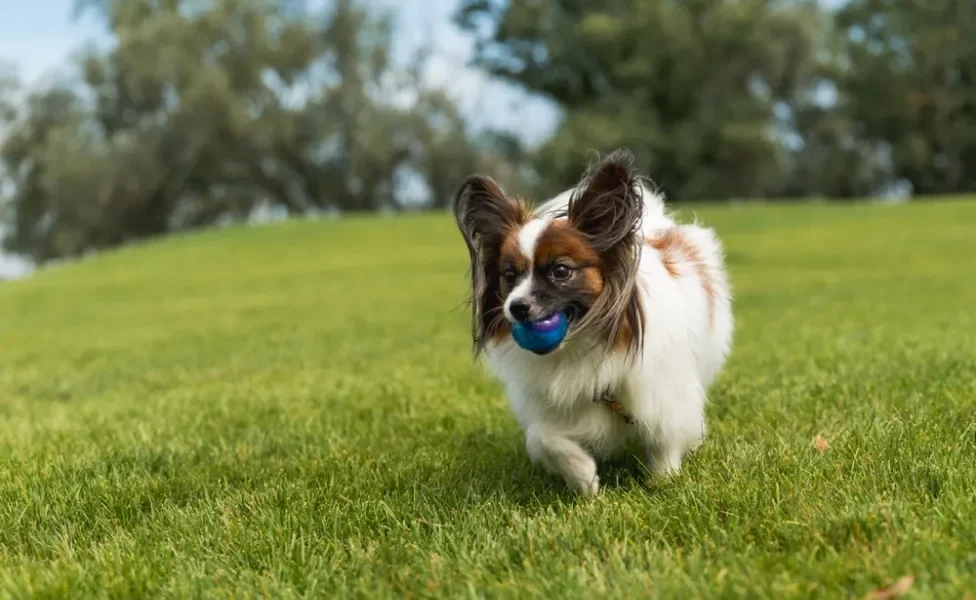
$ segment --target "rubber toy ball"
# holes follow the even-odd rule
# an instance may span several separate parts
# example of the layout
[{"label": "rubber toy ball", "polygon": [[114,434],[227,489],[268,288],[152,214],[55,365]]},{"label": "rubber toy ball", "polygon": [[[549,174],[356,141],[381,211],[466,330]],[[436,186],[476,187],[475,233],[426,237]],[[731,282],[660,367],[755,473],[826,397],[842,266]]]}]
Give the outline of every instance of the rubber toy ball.
[{"label": "rubber toy ball", "polygon": [[540,355],[549,353],[558,347],[567,335],[569,322],[567,316],[562,312],[558,312],[536,321],[517,323],[513,326],[512,333],[514,341],[521,347],[527,350]]}]

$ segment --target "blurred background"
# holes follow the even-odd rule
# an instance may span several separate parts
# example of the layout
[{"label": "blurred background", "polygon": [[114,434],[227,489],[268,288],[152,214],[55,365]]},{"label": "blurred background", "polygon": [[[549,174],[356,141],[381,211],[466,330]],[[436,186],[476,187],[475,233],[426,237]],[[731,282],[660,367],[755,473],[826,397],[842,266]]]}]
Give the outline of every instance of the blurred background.
[{"label": "blurred background", "polygon": [[511,191],[538,200],[574,184],[592,151],[626,146],[673,202],[849,200],[867,198],[895,201],[976,191],[976,4],[971,0],[283,0],[0,0],[0,278],[22,276],[35,267],[171,232],[293,216],[330,217],[346,213],[444,209],[461,178],[475,170],[492,174]]}]

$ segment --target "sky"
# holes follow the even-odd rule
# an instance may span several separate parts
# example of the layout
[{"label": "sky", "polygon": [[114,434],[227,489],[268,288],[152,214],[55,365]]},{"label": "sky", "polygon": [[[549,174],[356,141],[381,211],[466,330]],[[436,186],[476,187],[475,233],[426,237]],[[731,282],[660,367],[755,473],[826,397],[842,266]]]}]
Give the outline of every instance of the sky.
[{"label": "sky", "polygon": [[[458,0],[372,0],[371,5],[394,10],[399,16],[395,43],[398,50],[415,50],[428,41],[436,48],[427,74],[428,84],[446,89],[478,125],[492,126],[521,132],[530,142],[544,139],[555,124],[556,114],[552,106],[542,100],[529,98],[512,86],[492,80],[467,64],[472,51],[472,41],[452,25],[450,17]],[[72,54],[92,40],[103,46],[109,38],[103,27],[91,18],[73,19],[74,0],[0,0],[0,60],[13,64],[23,80],[33,85],[42,85],[61,74],[70,74]],[[324,4],[326,0],[310,0],[309,4]]]},{"label": "sky", "polygon": [[[398,16],[395,54],[401,55],[430,42],[435,49],[426,77],[428,85],[446,89],[476,126],[491,127],[518,132],[529,144],[545,139],[558,123],[558,111],[546,101],[532,97],[510,85],[492,79],[468,65],[472,50],[472,40],[454,27],[450,18],[458,0],[372,0],[375,5],[395,10]],[[0,0],[0,62],[12,64],[22,80],[32,87],[40,86],[60,76],[71,75],[71,56],[88,43],[108,44],[108,34],[101,25],[90,17],[76,19],[73,14],[74,0]],[[22,274],[27,265],[0,255],[0,277]],[[821,0],[826,5],[834,6],[846,0]],[[322,3],[328,0],[310,0],[310,3]]]}]

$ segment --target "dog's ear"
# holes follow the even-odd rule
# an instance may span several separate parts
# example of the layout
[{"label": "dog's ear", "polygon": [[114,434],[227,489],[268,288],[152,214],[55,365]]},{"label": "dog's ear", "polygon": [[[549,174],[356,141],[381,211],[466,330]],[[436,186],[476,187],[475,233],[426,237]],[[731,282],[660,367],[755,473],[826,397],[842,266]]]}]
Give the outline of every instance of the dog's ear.
[{"label": "dog's ear", "polygon": [[471,175],[459,187],[453,200],[453,209],[456,222],[468,248],[470,260],[472,320],[472,335],[476,352],[483,350],[487,340],[503,323],[499,265],[501,258],[501,246],[506,236],[526,222],[529,213],[521,200],[508,197],[494,180],[484,175]]},{"label": "dog's ear", "polygon": [[606,347],[619,346],[627,348],[629,352],[640,352],[643,344],[644,315],[636,285],[641,245],[640,224],[644,209],[642,179],[633,166],[633,156],[625,150],[618,150],[592,164],[573,193],[568,203],[567,216],[571,224],[584,238],[587,244],[599,253],[604,284],[603,292],[578,325],[579,330],[592,328],[600,338],[613,342]]},{"label": "dog's ear", "polygon": [[523,208],[519,202],[508,197],[497,183],[490,177],[483,175],[472,175],[465,179],[459,187],[455,195],[453,205],[455,219],[460,230],[465,238],[474,242],[489,237],[503,235],[519,222],[523,215]]},{"label": "dog's ear", "polygon": [[593,163],[584,175],[568,203],[568,217],[573,227],[585,235],[592,246],[598,251],[604,251],[633,238],[639,226],[644,207],[641,180],[634,167],[634,159],[631,153],[625,150],[618,150]]}]

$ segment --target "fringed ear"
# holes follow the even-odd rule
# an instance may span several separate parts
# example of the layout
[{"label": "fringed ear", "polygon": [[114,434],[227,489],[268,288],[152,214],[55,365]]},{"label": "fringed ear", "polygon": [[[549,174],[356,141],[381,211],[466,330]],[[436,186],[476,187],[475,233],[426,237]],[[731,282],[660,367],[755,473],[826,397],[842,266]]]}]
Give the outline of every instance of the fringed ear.
[{"label": "fringed ear", "polygon": [[492,178],[482,175],[472,175],[463,181],[455,195],[454,204],[454,213],[458,226],[465,238],[473,240],[478,237],[488,236],[505,232],[514,223],[517,216],[517,202],[507,197],[501,188]]},{"label": "fringed ear", "polygon": [[499,269],[501,246],[506,236],[523,224],[527,218],[527,210],[520,200],[508,197],[494,180],[484,175],[472,175],[463,182],[456,192],[453,205],[455,220],[469,250],[471,280],[472,336],[476,354],[483,350],[486,342],[505,322],[502,310]]},{"label": "fringed ear", "polygon": [[568,217],[574,228],[585,235],[593,247],[599,251],[605,251],[625,241],[632,241],[639,227],[643,211],[643,190],[640,177],[633,168],[634,158],[628,151],[618,150],[592,165],[585,174],[568,204]]},{"label": "fringed ear", "polygon": [[600,256],[604,287],[603,292],[579,324],[579,329],[590,328],[614,347],[637,353],[642,349],[644,318],[636,282],[642,242],[640,226],[644,210],[642,178],[633,166],[634,158],[627,150],[618,150],[593,163],[586,172],[569,200],[567,214],[570,223]]}]

